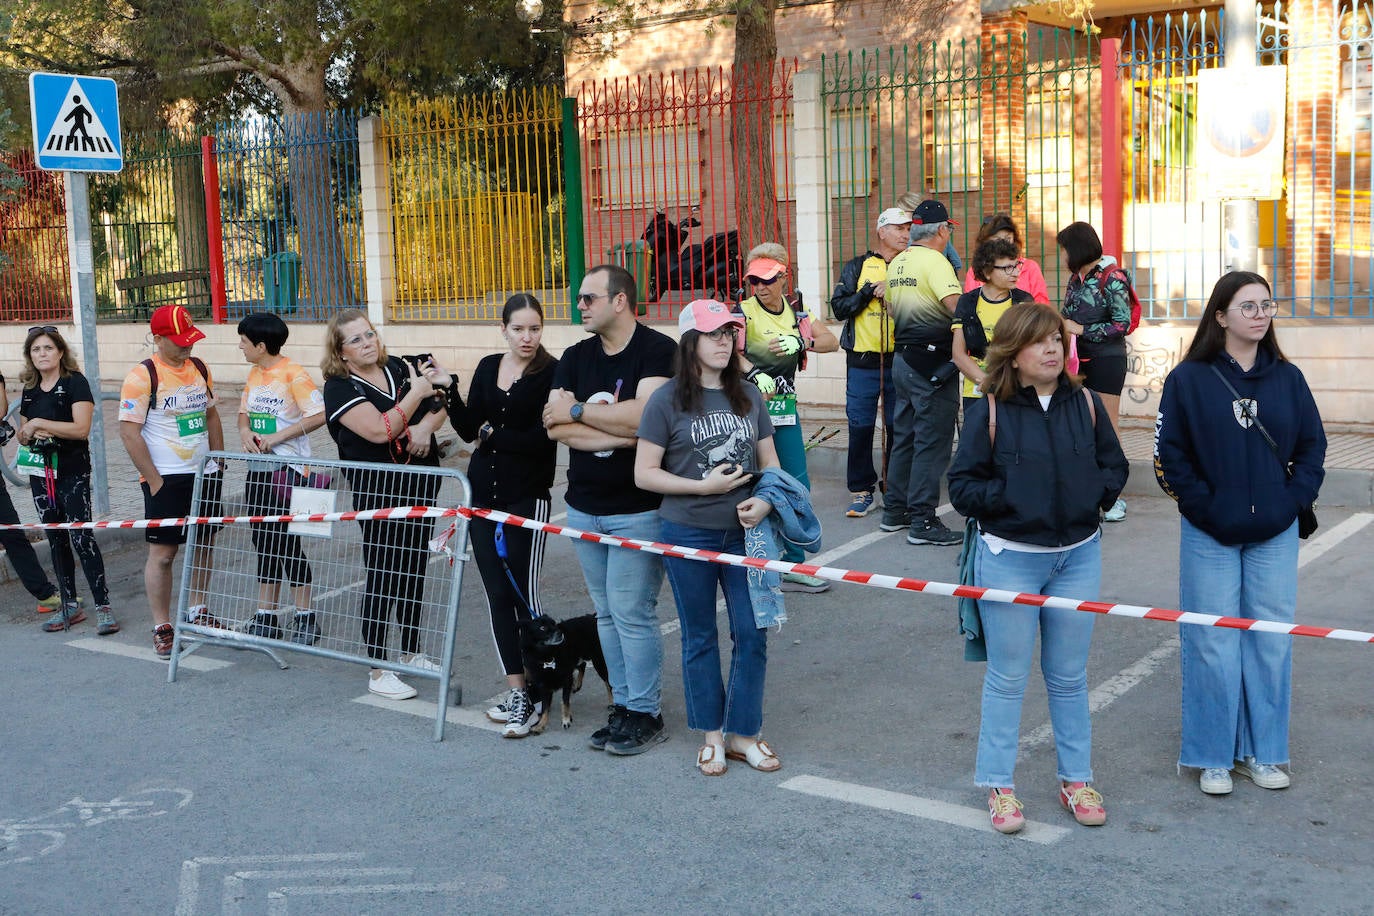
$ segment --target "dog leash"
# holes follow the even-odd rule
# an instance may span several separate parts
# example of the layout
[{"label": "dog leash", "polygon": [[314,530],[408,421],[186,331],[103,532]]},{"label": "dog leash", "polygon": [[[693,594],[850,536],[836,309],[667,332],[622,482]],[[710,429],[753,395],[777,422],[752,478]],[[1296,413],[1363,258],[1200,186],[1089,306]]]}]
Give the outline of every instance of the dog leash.
[{"label": "dog leash", "polygon": [[536,618],[542,616],[525,597],[517,581],[509,564],[509,558],[505,535],[505,522],[500,522],[496,525],[494,539],[496,551],[506,575],[516,594],[532,618]]}]

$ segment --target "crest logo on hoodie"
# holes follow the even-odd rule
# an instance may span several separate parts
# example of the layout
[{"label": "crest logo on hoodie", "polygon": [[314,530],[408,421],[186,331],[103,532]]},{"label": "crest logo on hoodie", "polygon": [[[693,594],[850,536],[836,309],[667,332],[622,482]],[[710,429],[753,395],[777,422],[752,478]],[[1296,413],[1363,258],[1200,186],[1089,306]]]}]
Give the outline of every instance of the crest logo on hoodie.
[{"label": "crest logo on hoodie", "polygon": [[1233,401],[1233,415],[1239,425],[1244,429],[1253,427],[1258,411],[1257,401],[1252,398],[1242,398]]}]

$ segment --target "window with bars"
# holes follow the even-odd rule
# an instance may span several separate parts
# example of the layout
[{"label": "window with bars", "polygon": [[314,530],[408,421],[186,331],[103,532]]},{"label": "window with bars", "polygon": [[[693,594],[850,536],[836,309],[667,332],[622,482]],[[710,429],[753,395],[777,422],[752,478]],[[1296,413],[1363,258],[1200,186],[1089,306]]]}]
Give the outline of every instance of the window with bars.
[{"label": "window with bars", "polygon": [[[826,143],[828,151],[826,177],[831,198],[868,197],[872,189],[872,163],[876,154],[876,135],[870,114],[866,106],[834,109],[829,112],[826,128]],[[791,118],[774,120],[773,137],[773,158],[778,184],[782,184],[782,176],[786,175],[785,199],[792,200],[796,195],[795,169],[791,167],[791,158],[795,152]]]},{"label": "window with bars", "polygon": [[981,186],[981,131],[979,98],[941,98],[926,108],[924,114],[924,128],[925,171],[927,187],[936,192],[956,192],[978,190]]},{"label": "window with bars", "polygon": [[1069,89],[1050,88],[1027,93],[1025,119],[1027,181],[1031,187],[1052,187],[1072,184],[1074,157],[1073,133],[1074,127],[1073,96]]},{"label": "window with bars", "polygon": [[605,209],[675,206],[686,206],[699,203],[702,195],[702,164],[699,151],[700,131],[696,125],[681,124],[644,128],[607,131],[596,140],[595,181],[591,183],[596,192],[595,206]]}]

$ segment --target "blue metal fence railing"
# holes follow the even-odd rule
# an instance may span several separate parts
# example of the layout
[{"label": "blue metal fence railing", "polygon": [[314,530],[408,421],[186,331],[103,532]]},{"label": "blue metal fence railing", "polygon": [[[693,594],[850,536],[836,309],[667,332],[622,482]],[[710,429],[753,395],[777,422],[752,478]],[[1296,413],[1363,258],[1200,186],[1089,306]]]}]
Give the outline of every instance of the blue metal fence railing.
[{"label": "blue metal fence railing", "polygon": [[230,317],[262,306],[266,292],[264,281],[267,258],[289,252],[299,255],[302,267],[299,300],[289,315],[294,320],[322,320],[339,309],[361,305],[365,279],[358,143],[358,111],[342,111],[253,119],[214,127],[219,165],[227,298]]}]

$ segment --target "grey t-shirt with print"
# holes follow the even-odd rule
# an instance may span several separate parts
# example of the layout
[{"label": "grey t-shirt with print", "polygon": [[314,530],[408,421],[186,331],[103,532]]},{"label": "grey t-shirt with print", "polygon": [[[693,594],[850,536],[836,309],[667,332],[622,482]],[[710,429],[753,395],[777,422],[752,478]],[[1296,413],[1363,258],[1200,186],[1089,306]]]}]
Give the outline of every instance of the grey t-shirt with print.
[{"label": "grey t-shirt with print", "polygon": [[[701,411],[696,414],[682,413],[675,404],[676,380],[670,380],[651,395],[642,413],[638,436],[665,449],[663,468],[672,474],[694,480],[704,479],[711,469],[721,464],[739,464],[752,473],[758,470],[757,441],[775,434],[762,397],[753,385],[743,386],[750,402],[750,411],[744,416],[735,415],[723,391],[705,388]],[[736,508],[752,491],[752,481],[727,493],[709,496],[689,495],[665,495],[659,511],[662,518],[680,524],[714,530],[728,530],[739,527]]]}]

